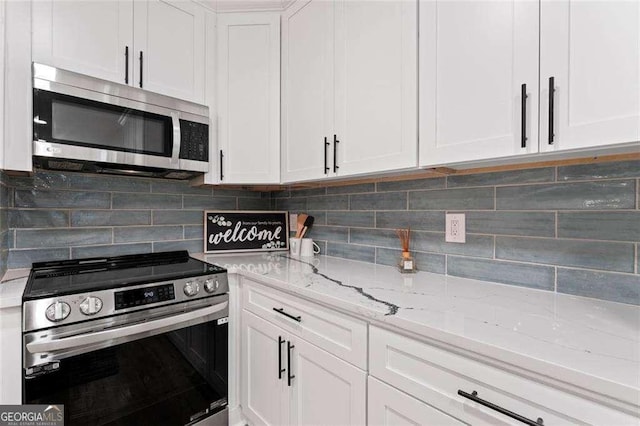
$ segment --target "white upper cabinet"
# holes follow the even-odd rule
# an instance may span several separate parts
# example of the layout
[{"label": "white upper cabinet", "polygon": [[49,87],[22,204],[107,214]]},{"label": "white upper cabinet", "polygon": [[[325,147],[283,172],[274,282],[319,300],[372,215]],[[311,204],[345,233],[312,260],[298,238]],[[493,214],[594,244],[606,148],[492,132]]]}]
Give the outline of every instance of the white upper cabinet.
[{"label": "white upper cabinet", "polygon": [[[133,75],[132,60],[134,50],[133,41],[133,0],[105,1],[64,1],[44,0],[32,2],[33,35],[32,48],[33,61],[123,84],[130,83]],[[129,66],[127,66],[127,50],[129,59]]]},{"label": "white upper cabinet", "polygon": [[417,167],[417,1],[337,1],[303,0],[293,5],[283,16],[282,123],[282,177],[285,182],[361,174]]},{"label": "white upper cabinet", "polygon": [[302,0],[297,2],[286,11],[282,18],[282,139],[282,181],[287,182],[315,179],[334,174],[328,162],[332,161],[333,104],[334,96],[333,73],[334,6],[332,2],[319,0]]},{"label": "white upper cabinet", "polygon": [[417,1],[362,1],[340,0],[335,2],[335,133],[338,139],[336,164],[338,175],[349,175],[417,167]]},{"label": "white upper cabinet", "polygon": [[263,184],[280,182],[280,13],[234,13],[218,15],[218,34],[218,90],[217,94],[219,147],[222,154],[219,174],[221,183],[256,183]]},{"label": "white upper cabinet", "polygon": [[[562,0],[551,2],[543,1],[541,5],[541,41],[540,64],[541,97],[540,120],[540,141],[541,151],[564,150],[640,141],[640,3],[636,1],[611,0],[607,1],[572,1]],[[555,93],[550,97],[551,82]],[[550,118],[553,125],[549,129]]]},{"label": "white upper cabinet", "polygon": [[135,85],[151,91],[200,103],[204,103],[205,77],[205,10],[193,2],[187,1],[148,0],[134,2],[135,33],[134,38],[135,48],[133,64]]},{"label": "white upper cabinet", "polygon": [[443,1],[421,1],[420,7],[420,166],[430,166],[538,152],[538,69],[539,3],[535,1],[496,1],[486,0],[469,2]]},{"label": "white upper cabinet", "polygon": [[200,103],[204,103],[205,75],[205,10],[192,1],[155,0],[136,1],[128,0],[106,1],[62,1],[45,0],[33,2],[33,61],[107,80],[139,87],[162,94]]}]

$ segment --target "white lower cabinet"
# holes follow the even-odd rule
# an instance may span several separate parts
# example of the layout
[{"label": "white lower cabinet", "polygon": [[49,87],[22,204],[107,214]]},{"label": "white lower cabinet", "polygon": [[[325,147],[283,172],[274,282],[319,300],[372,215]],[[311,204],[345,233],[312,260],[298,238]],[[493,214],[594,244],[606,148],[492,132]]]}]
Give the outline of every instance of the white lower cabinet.
[{"label": "white lower cabinet", "polygon": [[382,426],[427,425],[462,425],[463,423],[424,403],[370,376],[368,382],[368,425]]},{"label": "white lower cabinet", "polygon": [[557,425],[581,424],[640,425],[640,418],[629,414],[638,410],[627,403],[594,394],[596,389],[581,390],[577,386],[548,381],[549,371],[536,375],[495,360],[435,342],[407,337],[395,331],[373,325],[330,308],[243,278],[242,300],[241,397],[242,412],[251,425],[510,425],[520,424]]},{"label": "white lower cabinet", "polygon": [[301,339],[290,338],[294,345],[288,355],[292,358],[288,373],[294,375],[291,386],[291,396],[290,425],[364,425],[366,421],[366,372]]},{"label": "white lower cabinet", "polygon": [[241,403],[244,413],[252,423],[266,425],[284,425],[285,412],[288,412],[289,398],[286,393],[286,376],[282,370],[283,364],[283,351],[286,351],[286,333],[280,328],[244,310],[242,316],[242,340],[241,363],[242,380]]},{"label": "white lower cabinet", "polygon": [[244,309],[242,315],[242,382],[241,403],[243,412],[251,423],[257,425],[310,425],[314,424],[337,425],[362,425],[366,423],[366,372],[348,363],[295,335]]},{"label": "white lower cabinet", "polygon": [[[504,412],[508,411],[536,423],[547,425],[567,424],[638,425],[638,418],[541,382],[512,373],[504,369],[470,357],[464,356],[443,348],[403,336],[397,333],[370,325],[369,332],[369,374],[416,398],[464,423],[476,425],[522,424]],[[404,410],[409,414],[404,418],[420,416],[408,404],[400,405],[398,396],[374,391],[370,388],[369,403],[371,408],[372,396],[378,396],[375,404],[391,407],[385,411],[390,414],[394,406],[401,407],[397,412]],[[387,415],[379,413],[374,419]],[[426,424],[440,424],[436,421]],[[486,403],[494,404],[490,408]]]}]

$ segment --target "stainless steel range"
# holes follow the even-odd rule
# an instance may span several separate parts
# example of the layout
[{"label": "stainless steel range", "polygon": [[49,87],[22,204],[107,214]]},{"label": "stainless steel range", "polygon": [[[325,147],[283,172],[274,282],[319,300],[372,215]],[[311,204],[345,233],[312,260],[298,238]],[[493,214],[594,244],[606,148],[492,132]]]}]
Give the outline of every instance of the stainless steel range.
[{"label": "stainless steel range", "polygon": [[23,297],[23,331],[24,403],[65,405],[65,424],[120,425],[156,424],[179,425],[200,423],[227,424],[227,361],[228,283],[225,269],[189,257],[186,251],[170,252],[54,262],[34,263]]}]

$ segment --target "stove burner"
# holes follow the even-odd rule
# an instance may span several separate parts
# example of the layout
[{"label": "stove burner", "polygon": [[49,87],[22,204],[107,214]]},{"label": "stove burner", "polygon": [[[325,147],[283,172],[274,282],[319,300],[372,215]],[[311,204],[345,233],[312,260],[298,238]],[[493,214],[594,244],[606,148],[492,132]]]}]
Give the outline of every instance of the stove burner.
[{"label": "stove burner", "polygon": [[112,317],[119,317],[142,310],[167,309],[172,312],[183,312],[195,303],[210,303],[205,299],[222,297],[229,291],[226,269],[189,257],[187,250],[157,253],[34,263],[23,296],[24,330],[28,331],[76,324],[81,322],[103,320]]},{"label": "stove burner", "polygon": [[31,300],[41,298],[130,286],[148,283],[192,277],[215,273],[224,272],[224,268],[213,265],[191,258],[186,250],[155,253],[128,255],[113,257],[80,259],[34,263],[22,300]]}]

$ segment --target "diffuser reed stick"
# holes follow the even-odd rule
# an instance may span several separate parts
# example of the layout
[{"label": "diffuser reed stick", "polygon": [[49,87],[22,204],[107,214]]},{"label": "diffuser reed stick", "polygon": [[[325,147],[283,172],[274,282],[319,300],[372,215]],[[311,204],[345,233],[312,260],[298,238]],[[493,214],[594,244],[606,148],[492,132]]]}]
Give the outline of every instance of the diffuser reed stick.
[{"label": "diffuser reed stick", "polygon": [[399,264],[400,271],[404,273],[409,272],[415,272],[416,266],[414,261],[411,255],[409,250],[410,246],[410,240],[411,234],[410,227],[406,229],[396,229],[396,234],[397,234],[401,244],[402,254]]},{"label": "diffuser reed stick", "polygon": [[406,228],[408,229],[396,229],[396,233],[399,237],[403,254],[403,257],[406,257],[410,255],[409,253],[410,241],[410,228]]}]

